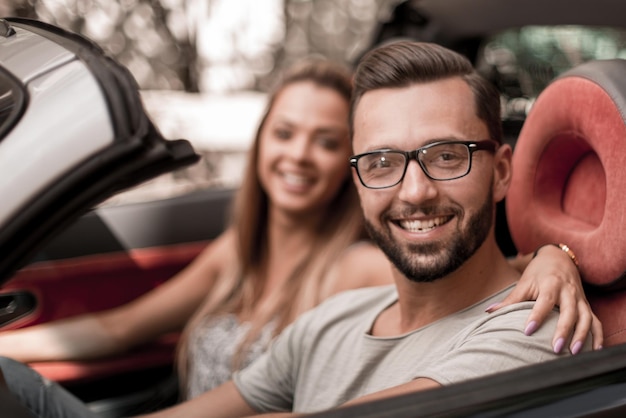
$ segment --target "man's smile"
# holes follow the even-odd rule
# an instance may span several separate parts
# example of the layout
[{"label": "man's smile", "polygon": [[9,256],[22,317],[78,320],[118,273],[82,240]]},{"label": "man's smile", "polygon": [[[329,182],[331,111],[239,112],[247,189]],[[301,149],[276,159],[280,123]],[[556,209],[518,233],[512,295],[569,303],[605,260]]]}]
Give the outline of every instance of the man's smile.
[{"label": "man's smile", "polygon": [[446,216],[440,216],[424,220],[408,219],[402,220],[398,220],[392,221],[401,228],[409,232],[427,232],[432,230],[450,221],[453,217],[451,214]]}]

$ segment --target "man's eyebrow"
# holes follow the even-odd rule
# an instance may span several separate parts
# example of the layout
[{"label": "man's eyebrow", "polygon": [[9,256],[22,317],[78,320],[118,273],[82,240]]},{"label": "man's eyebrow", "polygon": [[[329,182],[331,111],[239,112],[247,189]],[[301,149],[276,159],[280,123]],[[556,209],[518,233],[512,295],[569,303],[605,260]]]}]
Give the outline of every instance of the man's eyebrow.
[{"label": "man's eyebrow", "polygon": [[426,141],[425,142],[423,146],[424,146],[439,142],[443,142],[464,141],[469,141],[471,140],[464,137],[450,136],[445,136],[447,137],[432,138]]},{"label": "man's eyebrow", "polygon": [[408,149],[403,149],[396,146],[389,145],[388,143],[377,144],[377,145],[366,149],[364,152],[369,152],[385,150],[401,150],[406,151],[413,150],[427,146],[434,143],[440,142],[463,141],[470,141],[470,139],[452,136],[443,137],[431,138],[425,141],[419,146]]},{"label": "man's eyebrow", "polygon": [[384,144],[383,144],[372,147],[366,148],[363,152],[363,153],[379,151],[388,150],[399,150],[399,148]]}]

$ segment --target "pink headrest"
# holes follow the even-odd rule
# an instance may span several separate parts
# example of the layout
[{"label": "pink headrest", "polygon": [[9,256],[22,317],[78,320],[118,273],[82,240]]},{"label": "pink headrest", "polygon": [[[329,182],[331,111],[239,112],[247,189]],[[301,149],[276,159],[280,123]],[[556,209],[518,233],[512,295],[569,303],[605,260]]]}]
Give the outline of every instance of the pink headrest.
[{"label": "pink headrest", "polygon": [[586,282],[596,285],[610,285],[626,278],[626,59],[589,62],[569,71],[551,83],[539,96],[524,124],[513,154],[513,177],[506,201],[506,211],[512,238],[518,250],[524,253],[533,252],[540,244],[561,242],[570,246],[578,256],[582,275]]}]

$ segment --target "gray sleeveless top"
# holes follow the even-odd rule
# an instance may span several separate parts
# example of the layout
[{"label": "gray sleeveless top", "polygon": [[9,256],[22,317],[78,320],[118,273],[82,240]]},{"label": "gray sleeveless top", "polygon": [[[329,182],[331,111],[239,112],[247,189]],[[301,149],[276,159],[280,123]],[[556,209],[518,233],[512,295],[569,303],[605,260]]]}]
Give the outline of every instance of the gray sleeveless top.
[{"label": "gray sleeveless top", "polygon": [[[230,380],[233,370],[233,358],[240,344],[243,340],[251,325],[248,321],[241,323],[235,315],[226,314],[215,317],[207,317],[191,332],[188,346],[189,366],[186,399],[191,399]],[[271,321],[262,329],[260,337],[249,348],[248,354],[242,363],[242,368],[250,364],[265,351],[271,339],[275,324]]]}]

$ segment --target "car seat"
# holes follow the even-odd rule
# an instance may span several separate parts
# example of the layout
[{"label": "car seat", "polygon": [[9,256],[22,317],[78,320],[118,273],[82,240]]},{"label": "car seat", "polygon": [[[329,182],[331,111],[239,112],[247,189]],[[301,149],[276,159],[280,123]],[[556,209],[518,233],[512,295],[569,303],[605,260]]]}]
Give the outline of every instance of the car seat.
[{"label": "car seat", "polygon": [[520,253],[527,253],[546,243],[564,243],[571,247],[577,256],[587,295],[594,311],[603,323],[606,347],[626,342],[626,60],[615,59],[587,62],[565,73],[556,79],[539,95],[524,124],[513,154],[513,174],[511,186],[506,201],[506,213],[512,239]]}]

